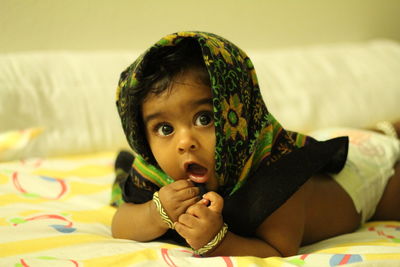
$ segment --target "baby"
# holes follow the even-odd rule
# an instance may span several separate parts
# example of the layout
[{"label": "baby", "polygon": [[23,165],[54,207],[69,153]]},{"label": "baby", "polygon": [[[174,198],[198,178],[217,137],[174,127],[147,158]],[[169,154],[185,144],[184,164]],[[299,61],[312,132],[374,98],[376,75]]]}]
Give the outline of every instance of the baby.
[{"label": "baby", "polygon": [[[262,99],[253,65],[245,53],[230,42],[216,35],[202,32],[181,32],[164,37],[149,49],[122,73],[117,93],[117,106],[128,141],[134,152],[134,159],[128,159],[128,167],[124,172],[118,169],[113,201],[119,207],[113,219],[112,232],[114,237],[142,241],[150,241],[161,237],[185,242],[197,254],[205,256],[290,256],[296,254],[300,246],[353,231],[366,220],[400,220],[400,143],[396,138],[365,131],[367,145],[384,152],[385,157],[364,156],[359,144],[350,138],[350,147],[347,136],[320,141],[301,134],[285,130],[268,111]],[[354,185],[363,184],[362,189],[373,187],[377,189],[370,196]]]}]

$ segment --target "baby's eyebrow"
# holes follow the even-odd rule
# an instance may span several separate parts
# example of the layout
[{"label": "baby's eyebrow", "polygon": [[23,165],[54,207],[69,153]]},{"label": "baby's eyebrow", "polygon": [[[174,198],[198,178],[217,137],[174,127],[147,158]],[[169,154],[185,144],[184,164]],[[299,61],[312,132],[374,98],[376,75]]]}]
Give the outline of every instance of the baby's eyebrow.
[{"label": "baby's eyebrow", "polygon": [[[208,97],[204,98],[196,100],[190,102],[190,105],[196,106],[207,105],[212,105],[212,98]],[[149,115],[144,117],[143,120],[144,124],[146,124],[150,121],[155,119],[163,115],[163,112],[154,112],[156,113],[149,114]]]},{"label": "baby's eyebrow", "polygon": [[198,106],[206,104],[208,104],[212,105],[213,101],[212,103],[212,98],[208,97],[207,98],[203,98],[198,100],[195,100],[193,103],[193,105]]},{"label": "baby's eyebrow", "polygon": [[143,122],[144,120],[144,124],[147,124],[149,121],[153,120],[162,115],[162,112],[158,112],[151,114],[145,117],[144,116]]}]

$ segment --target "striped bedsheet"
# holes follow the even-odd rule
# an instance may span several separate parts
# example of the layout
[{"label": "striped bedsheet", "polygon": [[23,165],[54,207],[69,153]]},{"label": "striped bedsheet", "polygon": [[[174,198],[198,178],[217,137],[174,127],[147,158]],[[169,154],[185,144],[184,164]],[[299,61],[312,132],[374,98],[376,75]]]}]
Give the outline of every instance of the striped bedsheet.
[{"label": "striped bedsheet", "polygon": [[285,258],[227,257],[202,258],[194,256],[188,248],[165,243],[155,242],[143,243],[112,238],[110,230],[111,220],[115,209],[109,206],[110,191],[113,180],[113,166],[116,153],[112,152],[65,157],[63,158],[33,158],[21,161],[0,163],[0,266],[212,266],[334,266],[350,264],[354,266],[400,266],[400,222],[385,222],[367,223],[354,233],[340,236],[302,248],[299,255]]}]

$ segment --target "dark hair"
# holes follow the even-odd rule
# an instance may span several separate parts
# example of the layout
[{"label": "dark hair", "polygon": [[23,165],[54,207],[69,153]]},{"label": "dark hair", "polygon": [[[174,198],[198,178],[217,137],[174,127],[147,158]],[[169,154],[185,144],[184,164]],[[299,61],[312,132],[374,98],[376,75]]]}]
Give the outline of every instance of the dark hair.
[{"label": "dark hair", "polygon": [[174,46],[156,47],[153,48],[144,56],[142,64],[142,71],[136,78],[138,82],[132,89],[132,92],[139,101],[141,105],[145,99],[150,93],[159,94],[170,88],[174,78],[189,70],[197,70],[199,80],[206,85],[210,87],[210,80],[204,61],[200,47],[196,40],[188,38],[181,41]]}]

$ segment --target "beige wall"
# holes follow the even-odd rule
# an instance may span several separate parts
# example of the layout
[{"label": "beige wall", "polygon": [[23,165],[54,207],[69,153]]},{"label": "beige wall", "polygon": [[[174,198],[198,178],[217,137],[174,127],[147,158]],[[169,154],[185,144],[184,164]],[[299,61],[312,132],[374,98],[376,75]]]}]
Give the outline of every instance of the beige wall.
[{"label": "beige wall", "polygon": [[79,50],[122,49],[144,49],[167,33],[188,29],[193,29],[214,32],[226,37],[246,49],[252,48],[279,47],[348,41],[359,41],[377,38],[388,38],[400,41],[400,0],[246,0],[171,0],[167,1],[133,0],[0,0],[0,52],[28,50],[69,49]]}]

